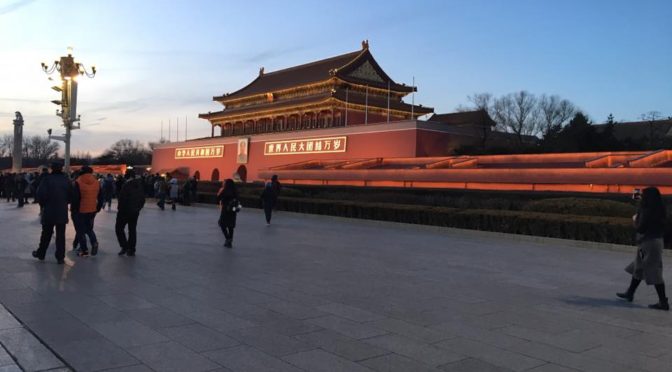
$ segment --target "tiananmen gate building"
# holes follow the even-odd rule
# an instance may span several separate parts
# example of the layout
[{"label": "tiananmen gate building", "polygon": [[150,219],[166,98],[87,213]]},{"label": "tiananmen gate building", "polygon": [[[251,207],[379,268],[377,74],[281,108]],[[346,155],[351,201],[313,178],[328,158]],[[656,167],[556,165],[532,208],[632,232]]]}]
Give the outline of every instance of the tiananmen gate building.
[{"label": "tiananmen gate building", "polygon": [[370,52],[368,42],[364,41],[360,50],[274,72],[266,72],[261,68],[257,77],[246,86],[234,92],[212,98],[224,107],[221,111],[200,114],[199,118],[207,120],[211,127],[211,137],[157,145],[153,152],[152,173],[170,173],[179,178],[193,176],[202,180],[217,181],[237,177],[246,182],[268,179],[273,174],[279,174],[284,183],[302,183],[306,184],[518,190],[540,190],[630,193],[635,186],[658,185],[664,193],[672,193],[672,151],[613,153],[478,156],[454,156],[455,150],[463,146],[477,146],[494,141],[501,147],[511,143],[511,134],[492,131],[494,123],[485,111],[477,111],[435,115],[426,120],[417,120],[421,116],[433,113],[433,108],[406,103],[403,99],[416,91],[416,87],[398,83],[385,73]]}]

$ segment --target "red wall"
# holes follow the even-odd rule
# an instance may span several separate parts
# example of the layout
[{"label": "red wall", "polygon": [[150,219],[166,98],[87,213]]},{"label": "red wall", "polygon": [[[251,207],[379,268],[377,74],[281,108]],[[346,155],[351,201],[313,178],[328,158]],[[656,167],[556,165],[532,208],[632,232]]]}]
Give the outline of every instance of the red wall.
[{"label": "red wall", "polygon": [[[312,160],[351,159],[384,157],[388,158],[416,156],[416,141],[418,129],[410,128],[387,131],[379,125],[332,129],[327,133],[318,133],[323,131],[314,131],[250,136],[249,160],[246,165],[247,171],[247,181],[259,180],[258,171],[262,169]],[[187,168],[190,176],[199,171],[202,180],[210,180],[214,168],[219,169],[220,181],[231,177],[238,169],[239,165],[236,158],[237,150],[237,137],[217,137],[210,139],[168,144],[154,150],[152,166],[152,172],[159,172],[166,169]],[[264,144],[269,141],[287,140],[341,136],[347,136],[347,143],[346,152],[340,153],[309,154],[293,155],[264,155]],[[225,144],[224,156],[220,158],[200,159],[185,159],[175,160],[174,155],[176,147],[195,147],[210,144]],[[371,133],[347,133],[347,131],[371,131]]]}]

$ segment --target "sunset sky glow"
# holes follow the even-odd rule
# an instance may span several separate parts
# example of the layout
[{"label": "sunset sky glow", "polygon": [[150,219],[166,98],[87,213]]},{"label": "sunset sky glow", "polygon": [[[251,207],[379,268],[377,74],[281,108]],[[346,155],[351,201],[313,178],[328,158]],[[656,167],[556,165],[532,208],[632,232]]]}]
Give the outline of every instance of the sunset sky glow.
[{"label": "sunset sky glow", "polygon": [[211,97],[242,88],[257,76],[260,66],[272,71],[360,49],[360,41],[368,38],[373,55],[395,81],[410,84],[414,76],[418,90],[414,102],[435,108],[436,113],[451,112],[471,94],[484,91],[499,95],[523,89],[536,94],[557,94],[572,101],[597,122],[603,122],[611,112],[618,121],[635,120],[643,113],[655,110],[672,117],[672,1],[536,1],[528,0],[424,1],[256,1],[118,0],[112,1],[0,0],[0,135],[11,132],[14,110],[23,112],[26,134],[45,134],[48,127],[59,133],[60,122],[50,101],[58,98],[39,62],[53,63],[72,45],[74,58],[88,66],[96,65],[99,74],[93,79],[80,78],[78,111],[82,116],[82,129],[73,133],[73,152],[88,151],[96,155],[120,137],[155,142],[160,136],[162,120],[166,138],[170,119],[174,139],[177,119],[180,126],[179,140],[184,139],[184,121],[188,121],[188,138],[205,137],[211,132],[207,121],[199,119],[197,114],[222,109]]}]

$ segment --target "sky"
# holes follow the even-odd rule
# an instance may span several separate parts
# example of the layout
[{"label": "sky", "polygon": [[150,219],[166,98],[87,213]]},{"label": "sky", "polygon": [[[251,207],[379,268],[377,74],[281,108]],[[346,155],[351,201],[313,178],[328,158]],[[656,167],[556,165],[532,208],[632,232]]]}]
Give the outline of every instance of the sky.
[{"label": "sky", "polygon": [[75,59],[87,66],[96,65],[98,72],[94,79],[79,78],[78,112],[81,116],[81,129],[73,132],[72,151],[99,154],[118,139],[129,138],[143,142],[159,140],[162,131],[167,139],[170,120],[171,139],[185,139],[185,120],[188,139],[210,135],[210,125],[197,114],[222,109],[211,97],[236,90],[253,80],[262,66],[268,72],[361,49],[361,40],[369,39],[370,49],[379,64],[396,82],[418,85],[415,103],[433,107],[437,113],[452,112],[473,93],[489,92],[497,96],[522,90],[537,94],[556,94],[573,102],[596,122],[603,122],[611,112],[617,121],[637,120],[644,112],[655,111],[672,117],[672,1],[570,0],[451,0],[433,1],[411,0],[267,1],[193,0],[0,0],[0,135],[11,133],[15,110],[23,113],[25,135],[44,134],[50,128],[59,133],[60,118],[55,115],[56,106],[49,101],[60,98],[39,63],[53,63],[72,46]]}]

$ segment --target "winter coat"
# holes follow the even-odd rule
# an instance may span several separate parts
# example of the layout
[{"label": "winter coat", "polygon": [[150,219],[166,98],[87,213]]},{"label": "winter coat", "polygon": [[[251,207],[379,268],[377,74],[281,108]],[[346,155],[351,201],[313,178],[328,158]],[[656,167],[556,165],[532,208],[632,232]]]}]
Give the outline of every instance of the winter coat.
[{"label": "winter coat", "polygon": [[141,179],[133,179],[125,182],[119,192],[118,199],[118,213],[123,214],[128,214],[130,215],[139,213],[142,208],[144,207],[145,201],[144,185]]},{"label": "winter coat", "polygon": [[237,212],[233,211],[231,205],[238,202],[236,193],[231,191],[225,190],[223,188],[218,191],[217,197],[217,201],[220,207],[220,217],[218,223],[224,227],[235,228],[236,222]]},{"label": "winter coat", "polygon": [[664,209],[652,210],[654,209],[640,209],[637,214],[634,223],[637,234],[636,238],[638,247],[635,259],[624,269],[636,279],[643,280],[650,285],[663,284],[663,263],[662,256],[664,245],[663,237],[665,226],[665,213]]},{"label": "winter coat", "polygon": [[269,181],[266,185],[261,195],[261,199],[263,207],[273,209],[277,201],[278,195],[273,185]]},{"label": "winter coat", "polygon": [[170,191],[169,197],[172,199],[176,199],[178,198],[179,186],[177,181],[178,180],[174,178],[170,180]]},{"label": "winter coat", "polygon": [[111,198],[114,193],[115,186],[115,182],[112,176],[105,178],[102,183],[102,190],[106,197]]},{"label": "winter coat", "polygon": [[73,195],[73,199],[71,205],[71,211],[79,213],[93,213],[97,212],[102,208],[103,202],[103,195],[102,190],[98,181],[92,174],[88,173],[78,177],[74,184]]},{"label": "winter coat", "polygon": [[67,176],[60,172],[50,174],[43,179],[37,191],[37,198],[39,203],[42,208],[41,224],[68,224],[68,205],[72,197],[72,188],[71,183]]}]

